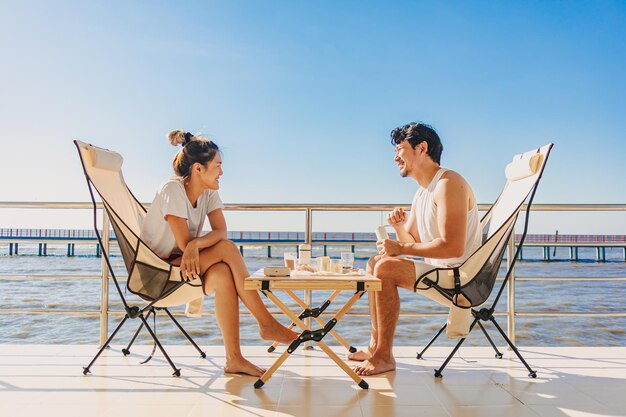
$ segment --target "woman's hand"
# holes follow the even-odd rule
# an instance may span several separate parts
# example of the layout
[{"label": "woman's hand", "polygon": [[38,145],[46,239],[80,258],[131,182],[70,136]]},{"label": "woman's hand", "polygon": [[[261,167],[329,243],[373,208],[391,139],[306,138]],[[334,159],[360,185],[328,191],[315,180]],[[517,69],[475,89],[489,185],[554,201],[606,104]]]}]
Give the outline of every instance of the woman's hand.
[{"label": "woman's hand", "polygon": [[407,215],[402,208],[395,208],[394,210],[388,213],[387,218],[387,222],[395,229],[402,227],[406,223],[407,219]]},{"label": "woman's hand", "polygon": [[195,240],[191,240],[187,245],[184,251],[181,261],[180,267],[182,276],[184,280],[189,281],[199,277],[200,272],[200,268],[199,249],[197,245]]},{"label": "woman's hand", "polygon": [[377,249],[379,253],[381,258],[389,257],[398,256],[403,254],[404,244],[398,241],[390,239],[385,239],[381,241],[377,241]]}]

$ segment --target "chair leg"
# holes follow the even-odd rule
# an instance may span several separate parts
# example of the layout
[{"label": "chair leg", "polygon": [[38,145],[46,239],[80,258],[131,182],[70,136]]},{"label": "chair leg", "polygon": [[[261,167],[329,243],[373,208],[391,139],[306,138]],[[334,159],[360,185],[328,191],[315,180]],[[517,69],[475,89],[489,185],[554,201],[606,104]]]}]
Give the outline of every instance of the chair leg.
[{"label": "chair leg", "polygon": [[149,325],[146,319],[142,314],[139,317],[149,332],[151,336],[162,353],[174,371],[173,376],[180,376],[180,369],[176,368],[174,364],[168,355],[155,334]]},{"label": "chair leg", "polygon": [[[461,338],[453,350],[450,354],[446,359],[440,368],[435,370],[434,376],[438,378],[442,378],[442,372],[445,367],[461,346],[463,344],[467,337]],[[469,330],[469,334],[480,318],[476,317],[472,323]]]},{"label": "chair leg", "polygon": [[116,328],[99,350],[87,367],[83,367],[83,375],[90,373],[90,369],[91,367],[101,354],[104,350],[104,349],[108,347],[111,341],[120,329],[129,318],[129,316],[125,315],[123,319]]},{"label": "chair leg", "polygon": [[477,323],[483,332],[485,336],[495,351],[496,352],[495,357],[499,359],[500,359],[504,356],[503,355],[498,349],[489,335],[484,327],[480,321],[477,322],[479,323]]},{"label": "chair leg", "polygon": [[417,359],[423,359],[423,355],[425,352],[435,341],[446,328],[447,326],[447,322],[438,332],[427,345],[421,352],[417,353]]},{"label": "chair leg", "polygon": [[184,329],[170,312],[167,308],[163,308],[163,309],[169,317],[179,329],[191,343],[197,350],[202,358],[206,358],[206,353],[199,348],[199,347],[194,341],[191,337]]},{"label": "chair leg", "polygon": [[[140,323],[140,324],[137,330],[128,345],[125,349],[122,349],[122,353],[126,356],[130,354],[130,349],[132,345],[138,336],[140,332],[143,328],[143,323]],[[154,313],[154,309],[151,309],[146,316],[146,319],[149,319],[150,315]]]},{"label": "chair leg", "polygon": [[536,371],[531,369],[527,362],[524,359],[514,344],[510,340],[505,333],[501,327],[499,326],[494,317],[491,317],[490,320],[498,330],[502,336],[506,341],[510,347],[512,349],[529,372],[529,377],[536,378]]}]

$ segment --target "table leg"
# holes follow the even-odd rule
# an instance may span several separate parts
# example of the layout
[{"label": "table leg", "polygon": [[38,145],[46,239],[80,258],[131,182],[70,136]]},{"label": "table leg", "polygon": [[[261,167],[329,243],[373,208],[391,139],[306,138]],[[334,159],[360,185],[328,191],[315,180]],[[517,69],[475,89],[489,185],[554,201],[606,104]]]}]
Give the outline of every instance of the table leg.
[{"label": "table leg", "polygon": [[[351,353],[356,352],[356,348],[352,346],[336,332],[331,329],[330,334]],[[302,308],[307,309],[308,307],[293,291],[289,290],[284,291],[291,296]],[[326,305],[322,311],[332,302],[341,291],[342,290],[336,290],[327,300],[322,306]],[[318,316],[312,316],[322,327],[326,326],[326,322],[325,322]]]},{"label": "table leg", "polygon": [[[264,294],[299,327],[304,331],[299,336],[300,341],[296,340],[289,347],[277,360],[271,368],[263,374],[259,380],[254,384],[255,388],[259,388],[270,379],[272,375],[295,349],[302,343],[303,337],[306,331],[310,331],[306,324],[269,290],[263,290]],[[368,385],[362,378],[355,374],[353,370],[344,362],[324,343],[319,338],[316,342],[327,355],[363,389],[368,389]],[[355,293],[337,313],[332,320],[336,323],[352,306],[362,295],[364,291],[356,291]],[[312,339],[303,339],[307,341]],[[321,336],[323,338],[325,334]]]},{"label": "table leg", "polygon": [[336,313],[334,319],[338,320],[346,314],[349,310],[361,297],[364,293],[366,291],[356,291],[354,295],[348,300],[340,310]]},{"label": "table leg", "polygon": [[362,389],[368,389],[369,387],[368,383],[359,376],[340,358],[324,343],[324,342],[320,341],[316,343],[339,367],[343,369],[346,374],[352,378],[354,382],[358,384]]},{"label": "table leg", "polygon": [[291,354],[287,351],[285,351],[263,375],[254,383],[254,388],[260,388],[270,379],[273,374],[282,364],[287,358]]},{"label": "table leg", "polygon": [[[269,290],[262,290],[263,294],[265,295],[287,315],[294,323],[294,328],[297,323],[303,330],[308,330],[305,324],[292,312]],[[263,386],[271,377],[276,370],[278,369],[291,353],[289,350],[286,350],[263,375],[255,382],[254,387],[259,388]]]},{"label": "table leg", "polygon": [[[298,317],[306,323],[310,329],[309,320],[303,320],[313,317],[317,322],[323,326],[327,324],[317,317],[326,309],[341,291],[342,290],[336,290],[320,307],[312,308],[304,301],[295,294],[292,290],[286,289],[285,291],[292,299],[298,303],[303,310]],[[356,349],[350,345],[335,332],[331,330],[331,334],[352,353],[356,351]],[[280,343],[275,341],[267,350],[269,353],[273,352]],[[288,327],[290,330],[295,327],[295,323],[292,322]]]}]

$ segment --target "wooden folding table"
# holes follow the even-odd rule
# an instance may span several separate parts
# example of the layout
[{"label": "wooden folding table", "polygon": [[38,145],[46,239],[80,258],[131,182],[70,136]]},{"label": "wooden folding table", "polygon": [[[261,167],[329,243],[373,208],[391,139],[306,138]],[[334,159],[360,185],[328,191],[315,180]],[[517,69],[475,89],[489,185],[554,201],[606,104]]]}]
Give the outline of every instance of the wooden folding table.
[{"label": "wooden folding table", "polygon": [[[255,382],[254,387],[259,388],[265,384],[288,357],[292,353],[302,344],[308,342],[314,342],[342,369],[363,389],[368,389],[368,384],[359,376],[323,342],[323,338],[329,333],[351,352],[356,351],[333,329],[337,323],[366,291],[379,291],[381,287],[381,281],[372,275],[342,274],[315,274],[293,271],[291,277],[271,277],[264,274],[262,268],[246,279],[244,288],[248,290],[256,289],[262,292],[287,316],[293,321],[292,326],[298,326],[302,331],[268,370]],[[295,294],[293,290],[329,290],[334,292],[320,307],[311,308]],[[355,291],[348,300],[333,316],[328,322],[324,322],[319,315],[328,307],[341,291]],[[277,290],[284,291],[304,310],[298,314],[290,310],[273,292]],[[303,320],[312,316],[321,327],[317,329],[310,329]],[[277,344],[275,343],[268,351],[273,351]]]}]

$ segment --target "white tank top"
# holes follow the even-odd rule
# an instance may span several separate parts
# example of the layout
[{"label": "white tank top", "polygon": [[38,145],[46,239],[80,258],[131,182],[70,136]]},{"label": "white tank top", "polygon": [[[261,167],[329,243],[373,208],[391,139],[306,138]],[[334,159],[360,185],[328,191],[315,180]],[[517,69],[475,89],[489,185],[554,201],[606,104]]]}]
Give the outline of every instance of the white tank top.
[{"label": "white tank top", "polygon": [[[428,242],[441,237],[438,224],[437,211],[434,201],[434,192],[437,184],[447,169],[440,168],[427,187],[425,188],[420,187],[416,193],[413,200],[411,210],[415,211],[417,227],[421,241]],[[475,201],[473,206],[467,213],[467,230],[465,248],[463,256],[456,258],[437,259],[433,258],[425,258],[424,261],[432,265],[440,267],[453,267],[458,266],[466,260],[481,244],[477,204]]]}]

